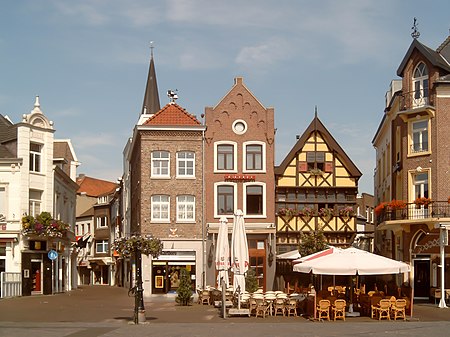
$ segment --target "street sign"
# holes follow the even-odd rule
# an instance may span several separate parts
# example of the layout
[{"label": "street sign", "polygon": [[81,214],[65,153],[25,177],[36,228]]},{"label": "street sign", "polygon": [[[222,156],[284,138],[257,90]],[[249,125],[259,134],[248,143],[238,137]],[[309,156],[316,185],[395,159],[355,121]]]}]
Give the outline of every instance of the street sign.
[{"label": "street sign", "polygon": [[54,250],[53,249],[49,251],[48,254],[48,258],[53,261],[57,259],[58,255],[58,253]]}]

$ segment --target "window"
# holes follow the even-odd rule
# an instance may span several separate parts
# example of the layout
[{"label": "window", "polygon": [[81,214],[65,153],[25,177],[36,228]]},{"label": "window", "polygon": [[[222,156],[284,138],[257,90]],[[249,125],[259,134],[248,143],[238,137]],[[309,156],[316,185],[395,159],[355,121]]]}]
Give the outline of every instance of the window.
[{"label": "window", "polygon": [[5,219],[7,215],[6,202],[6,188],[0,186],[0,221],[2,221],[5,216]]},{"label": "window", "polygon": [[41,207],[42,191],[33,190],[29,190],[29,215],[35,216],[40,214],[41,212]]},{"label": "window", "polygon": [[411,153],[415,153],[426,152],[428,151],[428,120],[420,120],[422,121],[414,122],[412,124],[412,138]]},{"label": "window", "polygon": [[170,199],[168,195],[154,195],[153,197],[152,195],[151,208],[152,212],[151,216],[151,220],[154,221],[162,221],[166,222],[170,220],[169,215],[170,217],[169,210],[169,205]]},{"label": "window", "polygon": [[41,172],[41,154],[42,146],[38,144],[32,143],[30,143],[30,152],[29,157],[30,155],[29,162],[30,160],[29,166],[30,164],[29,170],[33,172]]},{"label": "window", "polygon": [[257,185],[247,185],[246,188],[246,214],[251,215],[262,215],[264,210],[263,209],[263,186]]},{"label": "window", "polygon": [[177,177],[194,177],[195,175],[195,153],[193,152],[178,152],[177,155]]},{"label": "window", "polygon": [[97,240],[96,243],[96,253],[108,253],[108,240]]},{"label": "window", "polygon": [[191,195],[182,195],[177,197],[177,221],[195,221],[195,197]]},{"label": "window", "polygon": [[245,166],[245,170],[263,170],[263,146],[259,144],[251,144],[245,146],[246,161]]},{"label": "window", "polygon": [[234,186],[230,185],[221,185],[217,186],[217,214],[220,215],[230,215],[234,214]]},{"label": "window", "polygon": [[101,196],[97,198],[97,203],[100,204],[104,204],[108,202],[108,196]]},{"label": "window", "polygon": [[230,144],[221,144],[217,145],[217,170],[234,170],[234,145]]},{"label": "window", "polygon": [[96,218],[97,224],[97,228],[101,228],[109,226],[108,225],[107,217],[105,216],[100,216],[102,217],[98,217]]},{"label": "window", "polygon": [[165,151],[154,151],[153,153],[152,151],[151,168],[151,176],[154,177],[166,177],[164,178],[170,177],[169,166],[170,168],[170,156],[169,152]]},{"label": "window", "polygon": [[306,153],[307,159],[307,167],[308,171],[314,170],[317,169],[323,171],[325,170],[325,152],[308,152]]},{"label": "window", "polygon": [[413,106],[417,107],[418,106],[422,106],[428,103],[428,87],[429,85],[428,72],[427,68],[425,64],[421,62],[417,66],[414,72],[413,79],[412,77],[414,91]]},{"label": "window", "polygon": [[413,184],[414,188],[414,199],[421,198],[419,197],[424,197],[428,198],[429,196],[428,174],[428,173],[424,172],[426,173],[419,173],[414,175],[414,180]]}]

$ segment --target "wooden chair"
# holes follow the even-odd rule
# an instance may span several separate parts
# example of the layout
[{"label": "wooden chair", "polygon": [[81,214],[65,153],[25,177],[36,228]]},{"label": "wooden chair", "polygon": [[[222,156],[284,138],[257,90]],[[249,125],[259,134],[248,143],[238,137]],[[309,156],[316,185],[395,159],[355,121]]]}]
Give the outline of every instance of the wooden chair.
[{"label": "wooden chair", "polygon": [[335,322],[336,320],[337,319],[343,319],[345,322],[345,317],[346,301],[342,299],[336,299],[332,308],[333,316]]},{"label": "wooden chair", "polygon": [[297,317],[297,300],[292,298],[291,298],[287,300],[286,309],[287,314],[288,318],[291,314],[295,317]]},{"label": "wooden chair", "polygon": [[393,315],[393,319],[395,320],[398,318],[403,318],[403,320],[406,320],[406,309],[407,303],[405,299],[397,299],[395,302],[395,304],[391,306],[391,311]]},{"label": "wooden chair", "polygon": [[269,305],[267,301],[263,299],[257,299],[256,302],[256,312],[255,317],[258,317],[259,313],[264,319],[269,313]]},{"label": "wooden chair", "polygon": [[377,311],[379,321],[380,320],[384,318],[390,319],[391,303],[389,299],[381,299],[378,306]]},{"label": "wooden chair", "polygon": [[205,304],[209,305],[210,303],[210,292],[207,290],[203,290],[201,294],[201,304]]},{"label": "wooden chair", "polygon": [[378,313],[379,303],[382,298],[377,296],[372,296],[371,298],[370,296],[371,312],[371,318],[377,318]]},{"label": "wooden chair", "polygon": [[285,316],[286,310],[285,299],[277,297],[275,301],[274,302],[274,316],[276,316],[278,312],[281,312],[283,316]]},{"label": "wooden chair", "polygon": [[248,307],[250,315],[252,315],[254,311],[256,315],[257,301],[256,299],[251,297],[248,301]]},{"label": "wooden chair", "polygon": [[317,306],[317,317],[319,320],[322,319],[327,319],[329,322],[330,320],[330,307],[331,305],[329,300],[325,300],[323,299],[321,300],[320,300]]}]

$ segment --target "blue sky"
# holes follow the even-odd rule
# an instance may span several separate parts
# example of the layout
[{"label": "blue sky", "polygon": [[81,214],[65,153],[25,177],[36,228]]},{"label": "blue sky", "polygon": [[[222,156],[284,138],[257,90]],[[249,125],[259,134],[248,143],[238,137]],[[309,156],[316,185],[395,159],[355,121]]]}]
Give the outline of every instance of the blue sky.
[{"label": "blue sky", "polygon": [[122,150],[138,119],[142,105],[150,54],[150,41],[154,41],[154,54],[161,106],[169,102],[165,92],[169,89],[178,89],[178,103],[199,118],[206,106],[213,106],[230,90],[235,76],[244,76],[244,82],[264,106],[275,108],[276,144],[276,164],[280,163],[313,118],[315,106],[322,121],[363,174],[359,184],[361,192],[373,193],[373,173],[376,157],[371,142],[383,114],[385,93],[412,40],[411,33],[413,18],[417,17],[421,43],[435,49],[447,38],[450,27],[450,2],[446,0],[432,0],[433,8],[417,0],[344,0],[338,1],[270,0],[166,0],[90,0],[25,0],[7,1],[3,0],[0,13],[0,112],[16,122],[33,108],[35,94],[40,96],[41,109],[55,124],[55,138],[71,139],[81,165],[77,171],[97,178],[115,181],[122,173]]}]

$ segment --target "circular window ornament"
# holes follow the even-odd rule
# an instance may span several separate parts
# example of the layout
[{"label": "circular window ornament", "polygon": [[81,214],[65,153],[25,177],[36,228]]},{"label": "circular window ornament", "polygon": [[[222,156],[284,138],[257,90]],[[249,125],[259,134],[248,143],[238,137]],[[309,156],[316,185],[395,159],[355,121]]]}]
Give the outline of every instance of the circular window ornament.
[{"label": "circular window ornament", "polygon": [[235,133],[240,135],[245,133],[247,130],[247,125],[245,121],[241,120],[236,120],[233,124],[232,128]]}]

